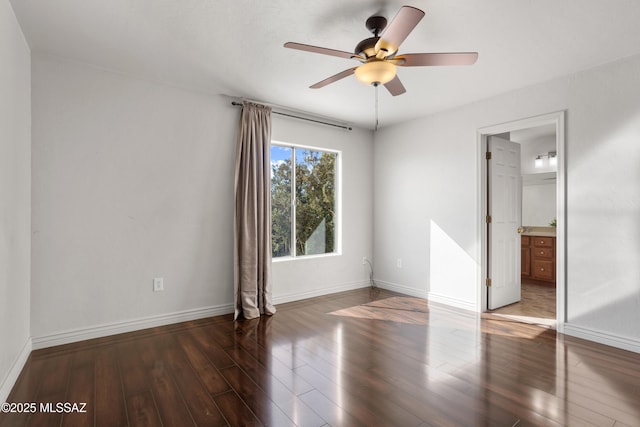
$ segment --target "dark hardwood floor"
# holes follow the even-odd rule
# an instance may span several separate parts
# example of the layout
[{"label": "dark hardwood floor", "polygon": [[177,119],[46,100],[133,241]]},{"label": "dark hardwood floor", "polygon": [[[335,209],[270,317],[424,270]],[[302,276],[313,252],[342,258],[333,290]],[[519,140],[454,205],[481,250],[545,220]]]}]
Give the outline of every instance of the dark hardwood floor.
[{"label": "dark hardwood floor", "polygon": [[[229,315],[34,351],[7,401],[11,402],[35,402],[39,409],[29,414],[0,414],[0,426],[181,426],[423,426],[640,426],[640,355],[569,337],[557,336],[555,330],[499,318],[489,318],[385,291],[364,289],[280,305],[274,316],[251,321],[233,322]],[[39,404],[60,402],[86,403],[86,413],[42,412]]]}]

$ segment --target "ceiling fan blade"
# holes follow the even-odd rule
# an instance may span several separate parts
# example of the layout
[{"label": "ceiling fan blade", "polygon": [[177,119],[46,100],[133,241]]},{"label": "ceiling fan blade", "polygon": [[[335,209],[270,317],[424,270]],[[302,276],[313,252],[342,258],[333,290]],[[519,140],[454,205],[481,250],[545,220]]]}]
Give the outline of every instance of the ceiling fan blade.
[{"label": "ceiling fan blade", "polygon": [[409,6],[403,6],[391,22],[388,27],[384,30],[375,46],[376,56],[381,59],[394,54],[398,49],[401,44],[424,16],[425,12],[419,9]]},{"label": "ceiling fan blade", "polygon": [[399,66],[444,66],[473,65],[477,60],[478,56],[478,52],[457,52],[453,53],[427,53],[405,54],[399,55],[394,58],[393,61],[399,60],[395,64]]},{"label": "ceiling fan blade", "polygon": [[352,75],[357,67],[352,68],[348,69],[336,74],[310,86],[310,88],[316,89],[321,88],[327,85],[349,76]]},{"label": "ceiling fan blade", "polygon": [[391,94],[391,95],[396,96],[400,95],[406,92],[405,88],[400,80],[397,75],[393,79],[384,85]]},{"label": "ceiling fan blade", "polygon": [[356,59],[363,60],[365,59],[351,52],[342,51],[338,50],[320,47],[298,43],[292,42],[288,42],[284,44],[285,48],[295,49],[315,53],[323,54],[331,56],[340,57],[350,59]]}]

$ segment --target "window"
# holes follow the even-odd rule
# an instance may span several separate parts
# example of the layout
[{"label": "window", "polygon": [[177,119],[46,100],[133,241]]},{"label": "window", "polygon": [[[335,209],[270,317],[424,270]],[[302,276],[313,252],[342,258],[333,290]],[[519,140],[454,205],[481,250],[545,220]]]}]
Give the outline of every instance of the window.
[{"label": "window", "polygon": [[272,213],[272,254],[273,258],[338,253],[337,225],[338,217],[337,212],[338,172],[339,153],[307,147],[289,146],[272,143],[271,150],[271,191]]}]

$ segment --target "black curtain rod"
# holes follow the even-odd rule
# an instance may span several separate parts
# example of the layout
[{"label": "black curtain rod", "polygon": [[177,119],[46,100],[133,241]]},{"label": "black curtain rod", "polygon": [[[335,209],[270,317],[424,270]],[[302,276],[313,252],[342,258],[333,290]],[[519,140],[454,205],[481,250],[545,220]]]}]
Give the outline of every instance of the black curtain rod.
[{"label": "black curtain rod", "polygon": [[[312,122],[322,124],[339,128],[351,131],[352,127],[337,124],[304,117],[272,110],[272,113],[284,116],[298,119]],[[241,106],[244,104],[237,102],[233,101],[230,103],[234,106]]]}]

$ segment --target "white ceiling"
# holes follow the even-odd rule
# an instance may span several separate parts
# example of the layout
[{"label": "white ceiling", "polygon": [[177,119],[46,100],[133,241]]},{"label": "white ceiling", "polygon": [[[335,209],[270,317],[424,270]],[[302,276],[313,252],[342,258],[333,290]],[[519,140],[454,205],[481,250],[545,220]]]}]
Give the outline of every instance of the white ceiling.
[{"label": "white ceiling", "polygon": [[308,89],[309,85],[358,64],[349,60],[282,48],[285,42],[292,41],[349,51],[361,40],[370,36],[364,25],[366,18],[380,12],[391,19],[401,5],[407,4],[426,10],[426,16],[401,46],[400,53],[463,51],[479,51],[478,63],[468,67],[399,68],[398,73],[408,92],[393,98],[382,87],[379,94],[380,127],[471,102],[640,53],[640,0],[431,0],[427,1],[329,0],[320,1],[272,0],[11,0],[14,9],[33,52],[43,52],[152,80],[210,93],[245,97],[336,118],[371,129],[374,119],[374,89],[350,77],[319,90]]}]

